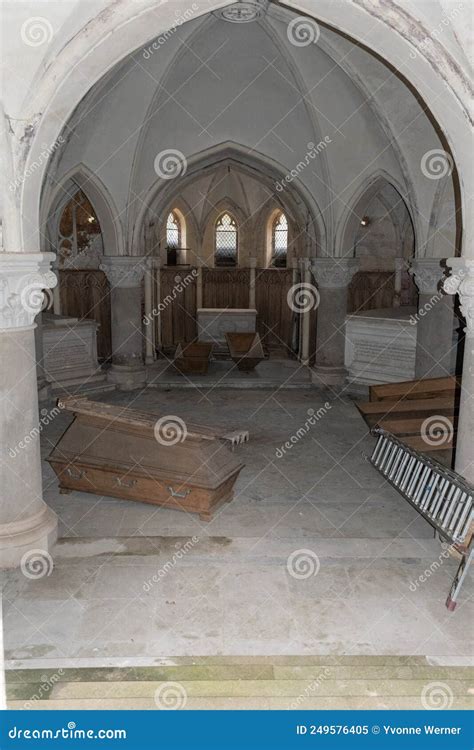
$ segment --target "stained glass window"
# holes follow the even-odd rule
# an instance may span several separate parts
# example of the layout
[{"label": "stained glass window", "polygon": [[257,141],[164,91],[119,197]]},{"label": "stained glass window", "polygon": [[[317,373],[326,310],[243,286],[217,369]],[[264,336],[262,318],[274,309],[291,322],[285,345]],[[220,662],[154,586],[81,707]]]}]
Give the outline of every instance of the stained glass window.
[{"label": "stained glass window", "polygon": [[286,217],[283,213],[279,213],[276,217],[273,223],[272,234],[272,265],[276,267],[286,267],[288,244],[288,223]]},{"label": "stained glass window", "polygon": [[237,226],[235,220],[228,213],[224,213],[217,221],[215,231],[215,262],[216,266],[235,266],[237,263],[237,246],[238,242],[237,231]]}]

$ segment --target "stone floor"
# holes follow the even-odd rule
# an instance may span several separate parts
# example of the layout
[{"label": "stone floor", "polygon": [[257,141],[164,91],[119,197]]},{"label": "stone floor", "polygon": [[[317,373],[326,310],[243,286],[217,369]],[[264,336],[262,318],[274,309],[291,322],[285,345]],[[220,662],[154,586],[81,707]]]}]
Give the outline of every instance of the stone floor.
[{"label": "stone floor", "polygon": [[[101,399],[198,422],[249,428],[250,442],[236,449],[245,465],[237,484],[235,498],[208,523],[181,512],[81,493],[60,496],[52,469],[44,463],[44,498],[60,516],[60,541],[53,551],[54,568],[50,574],[32,581],[17,570],[6,575],[3,598],[7,668],[48,670],[161,666],[163,659],[246,658],[267,657],[274,666],[280,657],[305,657],[301,663],[311,666],[315,657],[381,656],[426,657],[424,664],[461,670],[471,662],[473,601],[470,581],[464,588],[456,611],[450,615],[443,605],[458,562],[444,557],[431,529],[365,459],[374,443],[351,400],[332,391],[302,390],[149,390],[140,394],[103,393]],[[60,414],[42,432],[42,451],[45,458],[67,425],[68,416]],[[281,448],[308,420],[308,409],[319,413],[319,420],[282,455]],[[419,578],[432,564],[442,562],[423,584]]]}]

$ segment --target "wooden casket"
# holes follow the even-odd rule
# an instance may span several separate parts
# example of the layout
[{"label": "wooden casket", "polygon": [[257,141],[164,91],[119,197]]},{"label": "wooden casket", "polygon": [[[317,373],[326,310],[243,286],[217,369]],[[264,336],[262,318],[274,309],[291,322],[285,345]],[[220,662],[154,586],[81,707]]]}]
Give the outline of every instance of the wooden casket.
[{"label": "wooden casket", "polygon": [[254,369],[265,357],[259,333],[239,333],[233,332],[225,334],[232,360],[236,363],[239,370],[248,372]]},{"label": "wooden casket", "polygon": [[248,439],[248,433],[242,430],[243,439],[236,440],[236,433],[214,433],[212,429],[189,424],[175,416],[159,416],[123,407],[90,401],[86,398],[72,397],[58,401],[60,408],[74,412],[75,418],[47,459],[57,474],[61,492],[80,491],[154,504],[195,513],[203,520],[210,520],[213,511],[220,505],[232,499],[235,481],[243,466],[226,446]]},{"label": "wooden casket", "polygon": [[204,342],[195,342],[186,344],[179,343],[175,352],[174,363],[178,370],[184,374],[206,374],[208,369],[210,356],[212,349],[212,343]]}]

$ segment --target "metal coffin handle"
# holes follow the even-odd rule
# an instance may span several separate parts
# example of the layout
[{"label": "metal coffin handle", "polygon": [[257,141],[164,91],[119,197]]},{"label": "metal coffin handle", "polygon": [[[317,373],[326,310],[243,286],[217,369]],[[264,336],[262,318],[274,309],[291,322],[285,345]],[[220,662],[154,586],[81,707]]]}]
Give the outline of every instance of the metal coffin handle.
[{"label": "metal coffin handle", "polygon": [[166,490],[167,489],[172,497],[180,498],[183,499],[187,497],[190,493],[192,491],[188,489],[181,492],[179,491],[174,490],[171,486],[167,486]]},{"label": "metal coffin handle", "polygon": [[136,486],[138,480],[134,479],[126,480],[126,479],[119,477],[115,477],[115,481],[119,487],[130,488]]},{"label": "metal coffin handle", "polygon": [[73,468],[68,467],[66,470],[67,475],[72,479],[74,479],[79,480],[84,478],[86,474],[85,470],[80,470]]}]

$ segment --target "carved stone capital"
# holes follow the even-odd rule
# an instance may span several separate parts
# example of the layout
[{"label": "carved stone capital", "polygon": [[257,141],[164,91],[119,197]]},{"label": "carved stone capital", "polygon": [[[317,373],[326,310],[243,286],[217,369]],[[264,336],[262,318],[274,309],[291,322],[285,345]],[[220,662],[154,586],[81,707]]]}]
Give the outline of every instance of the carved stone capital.
[{"label": "carved stone capital", "polygon": [[439,291],[439,284],[444,275],[444,266],[441,265],[442,261],[436,258],[414,259],[410,265],[409,272],[413,277],[415,283],[418,288],[420,294],[433,295]]},{"label": "carved stone capital", "polygon": [[6,253],[0,252],[0,329],[9,329],[29,327],[33,325],[36,316],[40,311],[49,307],[52,300],[47,291],[57,285],[57,277],[50,269],[51,263],[55,258],[54,253]]},{"label": "carved stone capital", "polygon": [[100,268],[107,276],[112,288],[132,288],[140,286],[144,277],[146,266],[148,261],[147,256],[136,257],[128,256],[104,256]]},{"label": "carved stone capital", "polygon": [[443,286],[444,290],[447,294],[459,294],[460,302],[460,309],[465,319],[466,323],[465,331],[467,336],[474,337],[474,259],[451,258],[446,261],[446,265],[451,269],[450,275],[445,281]]},{"label": "carved stone capital", "polygon": [[359,269],[359,260],[355,258],[347,258],[316,258],[311,261],[313,272],[319,287],[330,289],[340,289],[348,286],[355,274]]}]

